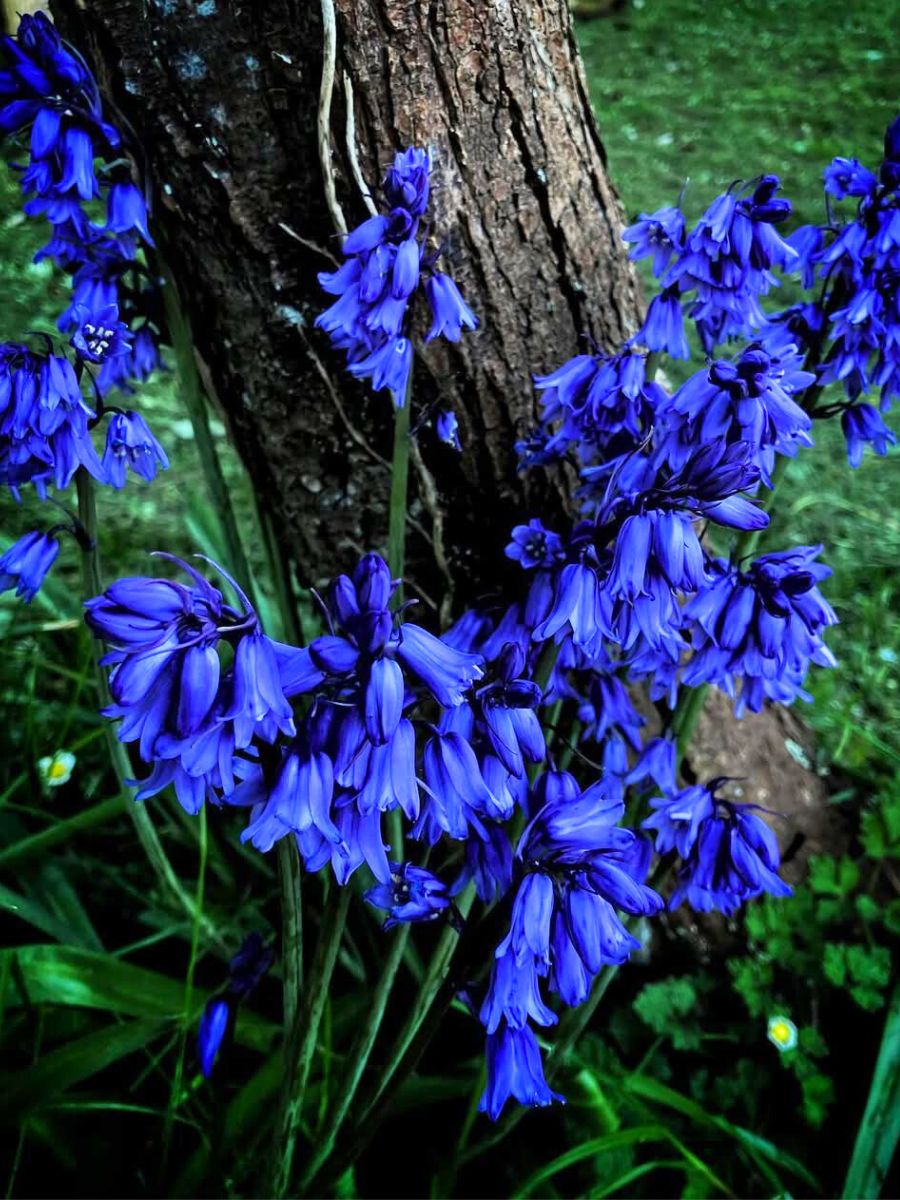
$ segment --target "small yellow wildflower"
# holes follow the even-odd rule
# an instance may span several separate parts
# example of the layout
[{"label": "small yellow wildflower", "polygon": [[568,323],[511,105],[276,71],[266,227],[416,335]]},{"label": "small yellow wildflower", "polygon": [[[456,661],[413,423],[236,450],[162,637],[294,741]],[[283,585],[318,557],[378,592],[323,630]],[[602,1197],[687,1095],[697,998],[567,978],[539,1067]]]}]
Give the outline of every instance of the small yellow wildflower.
[{"label": "small yellow wildflower", "polygon": [[767,1030],[768,1039],[773,1043],[780,1052],[786,1052],[796,1047],[798,1039],[797,1027],[788,1017],[778,1014],[769,1018]]},{"label": "small yellow wildflower", "polygon": [[42,757],[37,764],[39,774],[44,785],[51,788],[61,786],[70,780],[76,761],[76,756],[67,750],[58,750],[51,756]]}]

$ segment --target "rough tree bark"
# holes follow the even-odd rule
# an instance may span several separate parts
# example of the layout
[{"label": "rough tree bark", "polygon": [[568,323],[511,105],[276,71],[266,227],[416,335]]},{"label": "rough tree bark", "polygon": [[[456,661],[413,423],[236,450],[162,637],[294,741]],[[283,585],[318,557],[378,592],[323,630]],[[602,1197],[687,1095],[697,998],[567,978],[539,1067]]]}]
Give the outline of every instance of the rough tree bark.
[{"label": "rough tree bark", "polygon": [[391,417],[387,394],[374,397],[353,386],[312,322],[324,303],[314,278],[340,246],[334,225],[366,216],[365,182],[376,183],[394,150],[409,143],[430,146],[437,164],[433,204],[434,229],[449,236],[449,259],[483,327],[456,348],[432,347],[416,371],[414,416],[438,398],[456,408],[467,452],[459,459],[423,429],[414,458],[412,564],[423,591],[440,596],[497,587],[501,548],[512,519],[562,507],[565,486],[517,474],[512,444],[535,422],[530,372],[551,369],[576,350],[583,334],[610,348],[634,329],[639,300],[619,238],[621,215],[590,106],[566,0],[133,0],[53,0],[52,9],[67,35],[85,51],[146,155],[173,272],[194,324],[197,350],[260,496],[305,580],[317,581],[344,566],[358,549],[384,543]]}]

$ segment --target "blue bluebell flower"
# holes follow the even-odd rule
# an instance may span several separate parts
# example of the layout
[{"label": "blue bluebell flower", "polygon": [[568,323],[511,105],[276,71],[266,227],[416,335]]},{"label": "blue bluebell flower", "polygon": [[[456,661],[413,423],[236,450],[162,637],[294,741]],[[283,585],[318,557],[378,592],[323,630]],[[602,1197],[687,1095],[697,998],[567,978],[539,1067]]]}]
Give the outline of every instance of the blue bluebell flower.
[{"label": "blue bluebell flower", "polygon": [[661,290],[651,301],[641,327],[633,339],[636,344],[644,346],[650,351],[667,354],[675,359],[688,359],[691,355],[684,328],[684,319],[680,294],[676,287]]},{"label": "blue bluebell flower", "polygon": [[578,355],[547,376],[535,376],[535,386],[541,392],[542,418],[546,436],[545,451],[551,458],[560,456],[570,448],[576,449],[584,462],[609,458],[614,449],[618,454],[632,449],[644,440],[652,427],[656,410],[664,398],[664,391],[646,372],[646,356],[629,345],[616,355]]},{"label": "blue bluebell flower", "polygon": [[836,156],[823,173],[824,191],[839,200],[849,197],[869,197],[876,190],[878,183],[877,177],[856,159]]},{"label": "blue bluebell flower", "polygon": [[897,438],[895,434],[887,425],[876,408],[871,405],[863,403],[855,403],[844,408],[841,415],[841,425],[846,441],[849,466],[857,469],[861,464],[865,447],[870,447],[875,454],[881,456],[887,456],[889,447],[896,444]]},{"label": "blue bluebell flower", "polygon": [[128,326],[119,320],[118,306],[111,303],[95,314],[83,309],[78,315],[79,324],[71,340],[71,344],[75,349],[80,358],[95,364],[104,362],[108,358],[117,357],[128,353],[131,348]]},{"label": "blue bluebell flower", "polygon": [[505,1024],[494,1033],[488,1035],[486,1051],[487,1061],[487,1084],[478,1108],[493,1120],[498,1119],[507,1100],[511,1095],[524,1105],[545,1107],[555,1101],[564,1102],[564,1098],[550,1089],[545,1080],[537,1038],[528,1026],[515,1030]]},{"label": "blue bluebell flower", "polygon": [[497,799],[485,783],[475,752],[469,742],[458,733],[452,732],[445,734],[436,732],[425,745],[423,758],[426,798],[420,817],[413,829],[412,836],[434,846],[444,833],[455,840],[464,840],[472,833],[486,838],[483,818],[495,819],[508,816],[501,808]]},{"label": "blue bluebell flower", "polygon": [[58,554],[60,544],[52,534],[34,530],[14,542],[0,557],[0,592],[15,589],[16,595],[29,603],[41,587]]},{"label": "blue bluebell flower", "polygon": [[380,884],[365,893],[365,901],[388,912],[384,925],[386,930],[400,923],[434,921],[442,917],[451,906],[446,886],[430,870],[408,863],[390,862],[391,876],[389,882]]},{"label": "blue bluebell flower", "polygon": [[210,999],[204,1007],[199,1024],[197,1036],[197,1050],[202,1074],[206,1079],[210,1079],[218,1056],[233,1024],[233,1004],[227,997],[217,996]]},{"label": "blue bluebell flower", "polygon": [[460,441],[458,419],[453,411],[442,410],[435,419],[435,431],[440,441],[458,452],[463,449]]},{"label": "blue bluebell flower", "polygon": [[626,783],[630,785],[652,782],[666,794],[675,791],[677,774],[677,746],[674,740],[666,736],[652,738],[642,749],[633,767],[626,778]]},{"label": "blue bluebell flower", "polygon": [[677,885],[670,901],[670,907],[674,908],[686,901],[694,910],[706,912],[714,909],[730,915],[745,903],[765,892],[778,897],[790,896],[793,889],[779,877],[780,855],[775,837],[771,830],[752,810],[753,806],[736,804],[715,798],[716,813],[701,821],[692,849],[677,874]]},{"label": "blue bluebell flower", "polygon": [[[86,604],[86,619],[92,630],[112,648],[102,661],[111,666],[110,685],[113,702],[104,715],[122,720],[117,735],[122,742],[137,742],[141,759],[156,766],[141,792],[147,796],[172,781],[184,806],[194,812],[210,786],[233,791],[238,751],[252,752],[255,741],[270,744],[280,736],[294,736],[293,712],[284,691],[303,653],[271,641],[260,631],[258,617],[246,597],[229,578],[240,603],[237,608],[226,603],[221,592],[185,563],[174,560],[191,580],[190,585],[147,577],[123,578]],[[224,671],[217,650],[224,641],[232,651],[231,666]]]},{"label": "blue bluebell flower", "polygon": [[90,424],[95,414],[83,398],[72,364],[64,357],[52,354],[38,355],[19,344],[0,345],[0,460],[2,476],[14,491],[25,482],[32,482],[41,496],[50,482],[60,489],[67,487],[78,468],[83,466],[93,477],[102,481],[103,470],[90,437]]},{"label": "blue bluebell flower", "polygon": [[525,525],[514,526],[511,535],[512,540],[505,549],[506,558],[519,562],[525,570],[554,566],[564,558],[563,544],[560,536],[545,527],[539,519],[533,518]]},{"label": "blue bluebell flower", "polygon": [[435,271],[427,280],[426,291],[433,316],[432,325],[425,337],[426,342],[442,337],[451,342],[459,342],[464,327],[474,331],[478,324],[477,318],[463,299],[455,282],[448,276],[441,272]]},{"label": "blue bluebell flower", "polygon": [[470,881],[474,883],[476,894],[484,903],[492,903],[504,896],[512,884],[513,872],[512,849],[506,828],[497,822],[482,821],[484,836],[475,833],[466,839],[464,861],[460,872],[448,891],[452,897],[460,894]]},{"label": "blue bluebell flower", "polygon": [[545,752],[544,734],[535,710],[542,700],[542,693],[539,685],[523,677],[526,657],[518,646],[509,643],[497,661],[497,681],[480,688],[476,693],[489,742],[497,758],[510,773],[520,777],[525,774],[525,762],[536,763],[543,759]]},{"label": "blue bluebell flower", "polygon": [[274,950],[258,931],[252,931],[244,939],[236,954],[229,960],[229,978],[228,989],[230,993],[242,998],[248,996],[258,985],[265,974],[269,971],[275,960]]},{"label": "blue bluebell flower", "polygon": [[374,390],[389,389],[396,407],[404,405],[412,370],[413,350],[407,323],[409,303],[423,280],[434,319],[425,341],[441,336],[454,343],[460,339],[463,328],[476,329],[477,321],[451,278],[435,269],[440,252],[426,254],[421,224],[429,198],[431,161],[426,151],[413,148],[396,155],[382,186],[391,211],[370,216],[344,239],[345,262],[335,271],[321,274],[318,281],[326,292],[338,298],[315,322],[328,333],[335,347],[346,350],[348,370],[358,378],[370,380]]},{"label": "blue bluebell flower", "polygon": [[776,175],[764,175],[742,194],[732,189],[715,199],[686,238],[684,246],[663,278],[664,287],[676,285],[682,292],[696,293],[690,311],[707,352],[729,337],[748,334],[765,325],[766,320],[758,299],[777,284],[771,268],[787,269],[796,261],[797,252],[775,232],[774,225],[786,219],[791,210],[790,202],[775,196],[781,182]]},{"label": "blue bluebell flower", "polygon": [[636,223],[627,227],[622,234],[623,241],[632,246],[629,256],[633,261],[653,256],[652,272],[658,279],[664,274],[673,256],[679,254],[683,250],[685,231],[685,218],[679,207],[675,206],[660,209],[651,214],[641,213]]},{"label": "blue bluebell flower", "polygon": [[168,469],[169,461],[161,445],[152,433],[143,417],[137,411],[115,412],[109,418],[105,451],[102,460],[104,482],[117,489],[125,486],[129,468],[146,481],[153,481],[158,469]]}]

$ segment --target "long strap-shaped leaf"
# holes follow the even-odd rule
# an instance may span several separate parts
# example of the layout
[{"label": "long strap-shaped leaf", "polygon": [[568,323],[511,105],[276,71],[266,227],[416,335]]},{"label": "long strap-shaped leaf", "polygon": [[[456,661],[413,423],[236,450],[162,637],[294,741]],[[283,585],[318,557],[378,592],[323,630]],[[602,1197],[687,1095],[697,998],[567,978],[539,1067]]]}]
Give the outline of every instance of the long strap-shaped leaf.
[{"label": "long strap-shaped leaf", "polygon": [[865,1109],[857,1135],[843,1192],[843,1197],[875,1200],[879,1196],[900,1136],[900,983],[893,992],[887,1016],[881,1045]]}]

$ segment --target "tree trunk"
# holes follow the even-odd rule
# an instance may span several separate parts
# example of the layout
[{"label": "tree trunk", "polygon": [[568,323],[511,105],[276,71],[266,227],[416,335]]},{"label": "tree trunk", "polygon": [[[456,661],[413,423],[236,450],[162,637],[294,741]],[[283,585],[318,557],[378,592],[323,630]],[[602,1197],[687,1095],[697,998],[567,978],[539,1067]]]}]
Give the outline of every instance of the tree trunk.
[{"label": "tree trunk", "polygon": [[155,217],[177,285],[193,323],[197,353],[258,491],[303,579],[314,583],[346,566],[360,549],[384,545],[392,420],[387,393],[373,396],[353,383],[312,323],[325,302],[315,278],[339,251],[338,230],[361,220],[393,151],[409,144],[430,146],[436,163],[431,214],[435,236],[446,238],[452,269],[482,326],[457,346],[431,345],[416,365],[412,424],[439,400],[458,414],[465,453],[458,457],[423,426],[416,439],[411,504],[411,569],[422,591],[445,600],[499,587],[501,552],[511,523],[542,511],[561,512],[572,482],[518,474],[513,443],[536,422],[531,372],[552,369],[577,350],[584,334],[611,348],[636,328],[636,286],[620,243],[621,216],[592,114],[566,0],[366,0],[204,0],[55,0],[52,7],[66,35],[85,52],[145,154],[156,197]]}]

